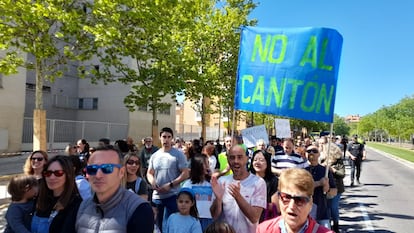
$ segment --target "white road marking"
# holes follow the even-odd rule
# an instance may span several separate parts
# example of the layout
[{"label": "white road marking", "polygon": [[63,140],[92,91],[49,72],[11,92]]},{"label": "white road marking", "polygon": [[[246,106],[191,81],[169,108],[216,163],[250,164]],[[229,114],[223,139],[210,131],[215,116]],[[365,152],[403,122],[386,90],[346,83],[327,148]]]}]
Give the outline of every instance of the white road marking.
[{"label": "white road marking", "polygon": [[364,205],[362,204],[360,204],[359,207],[361,212],[364,219],[365,227],[368,232],[375,232],[370,219],[367,211]]}]

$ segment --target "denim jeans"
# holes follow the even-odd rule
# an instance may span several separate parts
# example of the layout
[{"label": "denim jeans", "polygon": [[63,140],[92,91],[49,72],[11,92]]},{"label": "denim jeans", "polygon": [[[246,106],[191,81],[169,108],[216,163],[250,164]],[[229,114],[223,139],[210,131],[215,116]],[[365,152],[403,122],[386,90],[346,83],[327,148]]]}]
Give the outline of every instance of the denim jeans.
[{"label": "denim jeans", "polygon": [[[358,157],[354,160],[350,159],[351,171],[351,182],[355,182],[354,181],[355,176],[356,175],[357,180],[359,180],[361,172],[361,168],[362,158]],[[356,174],[355,174],[355,170],[356,170]]]},{"label": "denim jeans", "polygon": [[200,220],[199,218],[201,226],[202,228],[203,233],[207,227],[212,223],[213,223],[213,219],[211,218],[200,218]]},{"label": "denim jeans", "polygon": [[328,199],[328,207],[330,210],[331,215],[330,213],[331,218],[334,222],[338,222],[339,220],[339,203],[341,195],[339,192],[336,196],[331,199]]},{"label": "denim jeans", "polygon": [[166,228],[167,221],[169,216],[173,213],[177,212],[178,211],[177,202],[176,204],[177,195],[173,195],[173,196],[163,199],[153,199],[152,202],[156,204],[158,212],[157,216],[157,220],[156,223],[159,228],[161,231]]}]

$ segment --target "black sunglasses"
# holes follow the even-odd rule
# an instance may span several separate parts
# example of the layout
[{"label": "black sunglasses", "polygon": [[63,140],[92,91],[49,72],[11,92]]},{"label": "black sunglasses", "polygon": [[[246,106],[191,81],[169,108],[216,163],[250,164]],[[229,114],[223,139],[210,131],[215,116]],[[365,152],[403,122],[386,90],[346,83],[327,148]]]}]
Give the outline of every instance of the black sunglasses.
[{"label": "black sunglasses", "polygon": [[313,153],[314,154],[320,152],[316,149],[309,149],[311,150],[306,150],[307,153]]},{"label": "black sunglasses", "polygon": [[111,174],[113,171],[114,167],[120,168],[123,166],[119,164],[103,164],[99,165],[95,164],[90,165],[86,166],[86,173],[89,175],[96,175],[99,169],[105,174]]},{"label": "black sunglasses", "polygon": [[134,164],[138,166],[139,165],[139,161],[137,160],[127,160],[126,164],[130,165],[134,165]]},{"label": "black sunglasses", "polygon": [[50,177],[53,173],[56,177],[60,177],[64,175],[66,173],[62,170],[53,170],[55,171],[49,170],[45,170],[47,171],[43,171],[42,174],[45,177]]},{"label": "black sunglasses", "polygon": [[37,161],[35,160],[39,161],[43,161],[44,158],[42,157],[32,157],[31,160],[33,161]]},{"label": "black sunglasses", "polygon": [[284,204],[286,205],[290,203],[291,199],[293,199],[295,204],[299,206],[302,206],[306,204],[310,201],[311,197],[303,196],[296,196],[282,192],[278,192],[278,195],[281,200],[282,200],[283,204]]}]

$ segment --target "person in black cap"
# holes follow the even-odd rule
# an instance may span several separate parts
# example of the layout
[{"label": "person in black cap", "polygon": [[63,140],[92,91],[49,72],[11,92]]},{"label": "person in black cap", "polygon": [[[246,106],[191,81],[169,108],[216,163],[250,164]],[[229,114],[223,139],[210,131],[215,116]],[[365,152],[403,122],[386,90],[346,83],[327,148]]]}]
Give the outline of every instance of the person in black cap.
[{"label": "person in black cap", "polygon": [[[347,153],[350,158],[351,172],[351,182],[350,187],[354,186],[354,181],[356,175],[356,182],[360,185],[361,166],[362,161],[366,159],[366,153],[364,145],[358,141],[358,136],[354,135],[352,140],[347,146]],[[356,173],[355,175],[355,171],[356,169]]]}]

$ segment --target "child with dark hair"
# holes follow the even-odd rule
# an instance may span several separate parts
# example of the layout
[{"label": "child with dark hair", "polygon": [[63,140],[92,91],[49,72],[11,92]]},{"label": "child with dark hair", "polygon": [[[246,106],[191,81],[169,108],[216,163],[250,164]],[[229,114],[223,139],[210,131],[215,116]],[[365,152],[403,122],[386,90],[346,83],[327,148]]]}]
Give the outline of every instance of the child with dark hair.
[{"label": "child with dark hair", "polygon": [[206,233],[236,233],[234,229],[231,225],[224,221],[215,221],[207,227],[207,229],[203,232]]},{"label": "child with dark hair", "polygon": [[207,226],[213,222],[213,220],[210,211],[210,207],[212,203],[212,197],[213,191],[211,185],[209,181],[209,166],[208,159],[207,155],[203,154],[196,154],[191,160],[190,178],[184,182],[182,188],[190,188],[195,194],[196,199],[197,203],[197,208],[199,212],[200,222],[203,230],[205,230]]},{"label": "child with dark hair", "polygon": [[167,219],[166,233],[202,233],[201,225],[198,219],[198,211],[196,206],[196,202],[195,195],[192,189],[186,188],[182,188],[177,196],[177,204],[179,212],[173,214]]},{"label": "child with dark hair", "polygon": [[22,175],[20,176],[16,176],[11,179],[8,185],[8,192],[11,196],[12,201],[7,210],[5,217],[7,221],[7,225],[4,233],[30,233],[31,215],[34,210],[34,202],[33,198],[37,196],[38,190],[38,181],[36,177],[32,175]]}]

